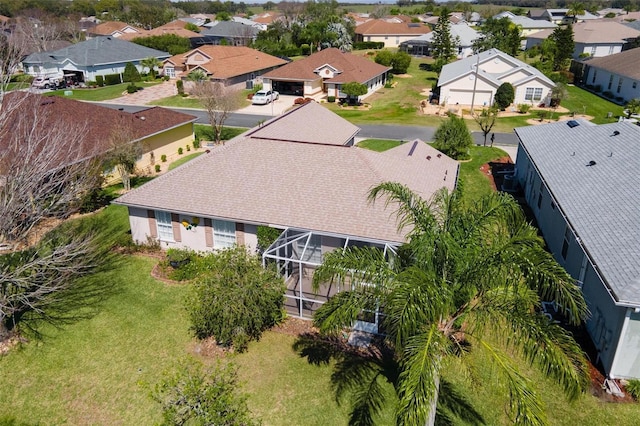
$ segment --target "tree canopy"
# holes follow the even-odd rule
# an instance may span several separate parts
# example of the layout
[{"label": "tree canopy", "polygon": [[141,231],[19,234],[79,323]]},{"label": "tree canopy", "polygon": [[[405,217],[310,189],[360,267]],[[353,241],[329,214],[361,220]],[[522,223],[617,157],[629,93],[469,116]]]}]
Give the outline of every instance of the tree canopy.
[{"label": "tree canopy", "polygon": [[502,110],[506,109],[514,101],[515,95],[515,91],[513,87],[510,83],[506,82],[500,85],[496,91],[494,99],[494,103],[496,107]]},{"label": "tree canopy", "polygon": [[449,20],[449,11],[445,6],[441,11],[439,18],[434,27],[433,32],[433,36],[431,46],[431,55],[435,60],[439,62],[440,67],[450,62],[456,58],[459,44],[459,40],[452,36],[451,31],[451,24]]},{"label": "tree canopy", "polygon": [[572,26],[570,24],[564,27],[557,27],[549,37],[554,46],[553,53],[553,70],[555,71],[567,69],[575,48]]},{"label": "tree canopy", "polygon": [[506,17],[498,19],[492,18],[487,19],[480,29],[481,36],[473,42],[473,48],[476,53],[495,48],[513,56],[517,55],[521,46],[521,29]]},{"label": "tree canopy", "polygon": [[473,139],[471,134],[468,129],[464,119],[452,114],[450,114],[448,119],[439,126],[434,135],[433,147],[441,151],[447,155],[455,159],[467,159],[469,149],[473,144]]}]

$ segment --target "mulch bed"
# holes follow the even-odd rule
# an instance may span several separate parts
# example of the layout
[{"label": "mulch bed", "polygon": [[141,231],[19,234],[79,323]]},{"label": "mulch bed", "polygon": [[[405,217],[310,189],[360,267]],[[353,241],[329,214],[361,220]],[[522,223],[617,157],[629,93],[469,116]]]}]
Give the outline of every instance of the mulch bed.
[{"label": "mulch bed", "polygon": [[480,170],[489,180],[493,189],[497,191],[501,189],[504,179],[504,175],[497,172],[502,172],[508,170],[513,169],[513,162],[509,156],[503,157],[488,163],[483,164],[480,168]]}]

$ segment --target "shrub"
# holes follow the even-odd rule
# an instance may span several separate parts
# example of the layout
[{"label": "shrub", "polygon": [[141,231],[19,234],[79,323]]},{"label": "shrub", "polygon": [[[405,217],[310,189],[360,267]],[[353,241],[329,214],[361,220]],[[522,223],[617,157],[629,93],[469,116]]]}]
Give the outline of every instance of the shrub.
[{"label": "shrub", "polygon": [[127,92],[130,94],[137,92],[139,88],[133,83],[130,83],[127,87]]},{"label": "shrub", "polygon": [[630,379],[625,387],[625,389],[636,401],[640,400],[640,380],[634,379]]},{"label": "shrub", "polygon": [[184,83],[182,80],[178,80],[177,79],[176,84],[177,91],[179,95],[183,95],[184,93]]},{"label": "shrub", "polygon": [[161,162],[165,162],[167,161],[167,157],[166,154],[162,154],[161,157]]},{"label": "shrub", "polygon": [[494,98],[494,102],[497,107],[502,110],[506,109],[513,101],[515,96],[515,92],[513,87],[510,83],[506,82],[500,85],[497,90]]},{"label": "shrub", "polygon": [[194,149],[199,149],[200,147],[200,141],[197,137],[195,140],[194,138],[193,144],[192,142]]},{"label": "shrub", "polygon": [[188,153],[191,149],[189,144],[187,144],[186,146],[186,150]]},{"label": "shrub", "polygon": [[96,84],[99,86],[104,86],[104,77],[101,75],[96,75]]},{"label": "shrub", "polygon": [[445,154],[457,160],[469,158],[469,149],[473,144],[473,139],[464,120],[456,115],[450,115],[447,121],[446,121],[439,126],[434,135],[433,147],[441,151]]},{"label": "shrub", "polygon": [[156,164],[155,167],[155,172],[158,173],[161,171],[161,166],[158,164]]},{"label": "shrub", "polygon": [[284,280],[274,270],[262,268],[261,257],[248,253],[245,247],[235,247],[207,255],[205,260],[210,271],[195,282],[188,297],[186,306],[191,322],[191,329],[198,338],[214,337],[219,345],[232,346],[239,352],[245,351],[249,340],[259,338],[263,332],[283,319]]},{"label": "shrub", "polygon": [[393,55],[391,51],[387,49],[383,49],[378,52],[375,57],[374,61],[379,64],[388,67],[392,65]]},{"label": "shrub", "polygon": [[122,81],[120,75],[121,74],[108,74],[104,76],[104,81],[107,86],[112,85],[120,84]]},{"label": "shrub", "polygon": [[281,233],[278,229],[267,226],[259,225],[257,229],[258,250],[261,252],[265,250],[278,238]]},{"label": "shrub", "polygon": [[594,86],[590,84],[587,84],[585,87],[589,90],[594,90]]},{"label": "shrub", "polygon": [[137,82],[141,81],[141,77],[139,72],[135,65],[133,63],[130,62],[126,63],[125,68],[123,74],[123,82]]},{"label": "shrub", "polygon": [[334,103],[336,99],[336,97],[334,96],[328,96],[327,98],[327,102],[332,103]]},{"label": "shrub", "polygon": [[183,149],[184,148],[180,147],[178,149],[178,155],[182,155],[183,153]]},{"label": "shrub", "polygon": [[530,104],[519,104],[518,107],[518,112],[522,114],[525,114],[530,110],[531,106]]},{"label": "shrub", "polygon": [[373,42],[370,41],[366,42],[357,42],[353,44],[354,51],[355,50],[378,49],[382,49],[384,46],[384,42]]},{"label": "shrub", "polygon": [[604,93],[603,91],[603,96],[604,96],[610,99],[613,98],[614,98],[615,95],[610,91],[605,91]]},{"label": "shrub", "polygon": [[397,51],[393,56],[392,63],[391,62],[392,69],[393,74],[405,74],[410,66],[411,60],[411,56],[407,52],[401,51]]},{"label": "shrub", "polygon": [[162,77],[163,81],[169,81],[170,77],[168,76],[164,76]]},{"label": "shrub", "polygon": [[598,85],[595,86],[594,90],[597,92],[601,92],[602,90],[602,86],[598,84]]}]

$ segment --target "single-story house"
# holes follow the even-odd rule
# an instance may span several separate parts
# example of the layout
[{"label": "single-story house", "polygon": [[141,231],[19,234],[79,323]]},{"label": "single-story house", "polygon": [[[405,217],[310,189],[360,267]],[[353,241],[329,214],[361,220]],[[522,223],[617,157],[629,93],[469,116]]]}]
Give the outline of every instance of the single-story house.
[{"label": "single-story house", "polygon": [[373,19],[359,25],[355,29],[355,42],[383,42],[385,47],[397,47],[403,42],[424,34],[431,32],[430,27],[422,23],[404,22],[390,22],[384,19]]},{"label": "single-story house", "polygon": [[572,16],[568,16],[569,9],[563,8],[565,9],[545,9],[542,14],[542,18],[547,20],[555,24],[560,25],[576,22],[583,22],[596,20],[601,18],[597,17],[599,16],[594,15],[587,11],[574,17]]},{"label": "single-story house", "polygon": [[263,75],[263,84],[265,89],[271,89],[283,94],[310,97],[324,94],[338,98],[347,97],[340,90],[342,85],[353,81],[366,85],[369,91],[360,98],[365,98],[384,86],[391,68],[380,65],[369,59],[333,48],[328,48],[315,53],[305,58],[291,62],[281,67]]},{"label": "single-story house", "polygon": [[547,29],[555,29],[558,25],[552,22],[545,20],[535,19],[525,16],[516,15],[508,11],[504,11],[494,16],[493,18],[498,20],[504,17],[508,18],[513,23],[521,28],[521,36],[525,37],[533,33]]},{"label": "single-story house", "polygon": [[[635,38],[640,37],[640,31],[619,23],[614,20],[601,19],[596,21],[589,21],[573,25],[574,40],[575,46],[572,57],[575,59],[585,56],[598,57],[606,56],[621,52],[628,41]],[[549,29],[537,32],[527,36],[526,47],[527,49],[540,44],[551,35],[553,31]]]},{"label": "single-story house", "polygon": [[158,27],[148,30],[144,30],[138,33],[134,33],[126,34],[120,37],[123,40],[131,41],[137,38],[159,36],[170,34],[189,39],[192,46],[197,46],[203,44],[201,41],[202,37],[199,33],[185,28],[188,22],[183,20],[178,19]]},{"label": "single-story house", "polygon": [[131,34],[142,34],[145,30],[136,27],[120,21],[106,21],[95,25],[87,30],[87,37],[111,36],[117,38]]},{"label": "single-story house", "polygon": [[[61,97],[46,97],[41,95],[22,92],[11,92],[5,96],[6,105],[19,105],[10,112],[22,118],[7,119],[9,127],[4,131],[0,140],[0,149],[12,143],[13,139],[23,134],[19,129],[36,126],[78,128],[84,132],[75,154],[81,158],[89,158],[105,153],[114,147],[111,142],[115,129],[121,129],[132,138],[131,143],[140,143],[141,153],[135,167],[147,174],[155,174],[155,165],[160,164],[164,172],[166,164],[161,162],[161,158],[164,154],[169,162],[178,158],[178,148],[192,144],[194,138],[193,125],[197,117],[160,107],[152,107],[133,113],[122,111],[92,103],[83,102]],[[22,126],[14,129],[10,126]],[[34,115],[32,111],[39,111]]]},{"label": "single-story house", "polygon": [[[473,54],[473,42],[481,36],[477,31],[465,23],[451,24],[450,29],[451,36],[455,39],[458,46],[457,59],[465,58]],[[434,33],[430,32],[416,38],[400,43],[399,50],[405,51],[411,55],[422,56],[431,56],[431,49]]]},{"label": "single-story house", "polygon": [[442,69],[438,80],[439,102],[445,105],[470,105],[479,107],[492,105],[496,91],[501,84],[508,82],[514,87],[515,93],[514,104],[548,105],[550,101],[550,93],[555,84],[536,68],[521,61],[497,49],[491,49],[446,65]]},{"label": "single-story house", "polygon": [[308,317],[330,296],[339,291],[339,287],[326,285],[317,294],[311,289],[310,280],[324,253],[339,247],[368,245],[391,251],[405,241],[406,234],[398,231],[392,206],[386,207],[385,202],[369,203],[367,197],[371,188],[385,181],[401,182],[427,199],[443,187],[451,190],[456,186],[459,164],[420,140],[409,142],[384,152],[376,152],[353,146],[358,128],[315,102],[308,102],[243,134],[178,168],[118,198],[115,202],[128,207],[132,239],[143,244],[150,239],[159,241],[163,248],[188,248],[198,251],[210,251],[243,244],[251,251],[258,249],[258,227],[267,226],[281,230],[281,235],[270,247],[262,247],[264,262],[274,262],[286,279],[286,307],[293,316]]},{"label": "single-story house", "polygon": [[206,44],[215,44],[213,45],[227,44],[233,46],[247,46],[256,39],[258,33],[261,31],[260,28],[254,25],[247,25],[240,22],[230,21],[214,21],[205,24],[200,33],[201,37],[205,40]]},{"label": "single-story house", "polygon": [[637,170],[640,156],[640,127],[628,122],[595,125],[583,119],[514,129],[519,141],[516,163],[516,178],[534,215],[548,247],[556,259],[577,281],[588,304],[590,315],[585,325],[599,353],[593,363],[600,362],[609,378],[640,378],[640,190],[640,175]]},{"label": "single-story house", "polygon": [[582,80],[582,84],[592,86],[599,89],[603,92],[610,92],[624,104],[634,98],[640,98],[640,49],[635,48],[605,57],[597,58],[592,58],[582,61],[583,69]]},{"label": "single-story house", "polygon": [[162,71],[165,76],[181,78],[197,69],[202,70],[213,81],[221,82],[227,85],[239,85],[250,88],[256,83],[260,83],[263,74],[289,63],[285,60],[248,47],[239,46],[205,45],[185,53],[166,59],[163,63]]},{"label": "single-story house", "polygon": [[140,72],[144,71],[140,63],[144,58],[153,57],[163,60],[170,57],[170,54],[116,38],[111,36],[101,36],[71,45],[65,48],[53,51],[34,53],[26,57],[22,62],[26,73],[35,76],[45,76],[62,78],[64,76],[74,76],[75,80],[80,82],[95,81],[97,75],[123,74],[126,64],[130,62],[135,65]]}]

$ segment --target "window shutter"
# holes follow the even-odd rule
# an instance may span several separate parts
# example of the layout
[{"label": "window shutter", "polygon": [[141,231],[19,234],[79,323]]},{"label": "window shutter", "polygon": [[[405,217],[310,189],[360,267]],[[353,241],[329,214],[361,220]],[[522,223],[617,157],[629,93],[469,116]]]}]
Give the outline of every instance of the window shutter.
[{"label": "window shutter", "polygon": [[154,239],[158,238],[157,226],[155,216],[155,211],[153,210],[147,210],[147,214],[149,226],[149,233],[150,237]]},{"label": "window shutter", "polygon": [[244,225],[245,224],[236,222],[235,226],[236,228],[236,244],[239,246],[246,244],[245,243]]},{"label": "window shutter", "polygon": [[172,213],[171,216],[172,223],[173,237],[175,242],[181,242],[181,234],[179,216],[178,214]]},{"label": "window shutter", "polygon": [[212,221],[209,217],[204,219],[204,223],[205,241],[206,247],[213,247],[213,236]]}]

